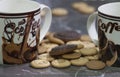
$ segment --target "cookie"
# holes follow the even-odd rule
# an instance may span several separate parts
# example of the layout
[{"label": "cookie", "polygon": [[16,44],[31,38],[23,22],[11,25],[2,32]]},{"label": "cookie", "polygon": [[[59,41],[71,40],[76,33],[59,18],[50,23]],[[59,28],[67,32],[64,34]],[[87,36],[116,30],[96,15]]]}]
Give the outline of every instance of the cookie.
[{"label": "cookie", "polygon": [[77,45],[72,44],[70,45],[61,45],[54,48],[52,48],[52,50],[48,53],[52,56],[55,56],[62,55],[66,53],[73,52],[73,49],[74,51],[77,47]]},{"label": "cookie", "polygon": [[95,10],[95,8],[91,6],[84,2],[76,2],[72,4],[72,7],[81,13],[88,14],[93,13]]},{"label": "cookie", "polygon": [[54,37],[58,38],[64,41],[65,42],[76,40],[79,40],[80,38],[80,34],[75,31],[69,30],[68,31],[56,32],[54,35]]},{"label": "cookie", "polygon": [[97,51],[99,52],[100,51],[99,47],[96,47]]},{"label": "cookie", "polygon": [[90,60],[98,60],[99,58],[99,56],[98,55],[94,55],[92,56],[85,56],[85,58],[88,58]]},{"label": "cookie", "polygon": [[57,45],[59,44],[49,43],[44,43],[38,47],[38,53],[40,54],[41,53],[50,52],[52,48],[59,46]]},{"label": "cookie", "polygon": [[75,49],[77,50],[73,50],[75,51],[73,52],[80,53],[80,49]]},{"label": "cookie", "polygon": [[81,57],[78,59],[71,60],[71,64],[77,66],[82,66],[86,65],[86,64],[89,60],[87,58]]},{"label": "cookie", "polygon": [[80,12],[86,14],[90,14],[94,12],[95,10],[95,8],[91,6],[86,6],[88,7],[82,7],[77,10]]},{"label": "cookie", "polygon": [[45,60],[34,60],[29,64],[34,68],[45,68],[50,66],[50,65],[49,61]]},{"label": "cookie", "polygon": [[80,58],[81,54],[79,53],[68,53],[70,54],[65,54],[61,56],[65,59],[73,59]]},{"label": "cookie", "polygon": [[90,35],[84,35],[86,34],[82,35],[81,35],[80,39],[82,40],[80,41],[90,41],[91,42],[92,41],[90,37],[88,36]]},{"label": "cookie", "polygon": [[43,39],[40,43],[41,44],[45,43],[49,43],[51,42],[47,39]]},{"label": "cookie", "polygon": [[74,2],[73,4],[72,2],[72,7],[75,9],[80,9],[78,8],[89,6],[84,2]]},{"label": "cookie", "polygon": [[45,54],[38,55],[38,59],[42,60],[53,61],[55,59],[48,54],[50,53],[43,53]]},{"label": "cookie", "polygon": [[94,43],[86,41],[80,43],[85,46],[83,47],[85,48],[92,48],[97,46],[94,44]]},{"label": "cookie", "polygon": [[93,60],[86,63],[87,68],[94,70],[99,70],[105,68],[105,66],[106,66],[104,62],[95,60]]},{"label": "cookie", "polygon": [[67,60],[63,59],[58,59],[54,60],[51,62],[52,66],[58,68],[63,68],[68,67],[72,64]]},{"label": "cookie", "polygon": [[76,41],[69,41],[65,44],[73,44],[78,45],[79,50],[80,49],[84,47],[84,45],[80,43],[82,42],[79,40]]},{"label": "cookie", "polygon": [[68,11],[64,8],[56,8],[52,9],[52,14],[55,16],[64,16],[68,14]]},{"label": "cookie", "polygon": [[59,45],[64,44],[64,40],[63,42],[62,40],[57,38],[53,36],[55,34],[49,34],[48,37],[49,41],[54,43],[61,44]]},{"label": "cookie", "polygon": [[88,56],[94,55],[98,53],[96,49],[97,48],[82,48],[84,49],[80,49],[80,53],[83,55]]},{"label": "cookie", "polygon": [[38,46],[38,54],[45,53],[47,50],[45,46]]}]

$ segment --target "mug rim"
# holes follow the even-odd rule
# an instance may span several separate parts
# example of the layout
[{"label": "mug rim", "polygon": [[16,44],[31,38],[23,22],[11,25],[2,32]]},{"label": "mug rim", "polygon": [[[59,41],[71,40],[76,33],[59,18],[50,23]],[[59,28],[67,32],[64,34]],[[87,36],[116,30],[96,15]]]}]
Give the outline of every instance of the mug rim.
[{"label": "mug rim", "polygon": [[[0,15],[6,15],[10,16],[11,14],[12,16],[16,15],[14,16],[19,15],[24,15],[32,13],[35,13],[41,10],[40,5],[40,3],[36,2],[37,1],[27,0],[21,0],[17,1],[19,0],[14,0],[5,4],[6,5],[11,6],[10,9],[9,7],[4,9],[1,8],[6,7],[4,6],[5,1],[11,1],[9,0],[2,0],[1,2],[0,0],[0,4],[4,5],[3,6],[0,8],[1,10],[0,11]],[[14,6],[19,6],[17,7],[13,8],[15,7]],[[14,5],[12,6],[10,5]],[[15,1],[15,2],[14,3],[14,1]],[[21,6],[21,4],[22,4],[22,5]],[[25,6],[22,6],[23,5]]]},{"label": "mug rim", "polygon": [[118,4],[120,5],[120,2],[110,2],[112,3],[107,3],[102,5],[98,7],[98,14],[100,14],[104,16],[110,17],[111,18],[120,19],[120,15],[116,15],[110,14],[100,9],[105,8],[105,6],[110,6],[111,4],[115,4],[113,5]]},{"label": "mug rim", "polygon": [[20,13],[1,13],[0,11],[0,15],[7,16],[17,16],[28,15],[33,13],[34,14],[35,12],[35,15],[41,12],[38,11],[40,11],[40,7],[39,9],[33,11]]}]

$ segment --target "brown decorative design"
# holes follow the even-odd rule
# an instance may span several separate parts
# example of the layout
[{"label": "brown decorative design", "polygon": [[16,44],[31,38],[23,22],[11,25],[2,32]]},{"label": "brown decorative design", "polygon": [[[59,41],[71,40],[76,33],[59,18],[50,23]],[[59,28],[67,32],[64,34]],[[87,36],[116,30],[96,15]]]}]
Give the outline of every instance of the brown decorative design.
[{"label": "brown decorative design", "polygon": [[[27,21],[26,19],[22,19],[22,20],[18,22],[18,24],[15,23],[11,20],[13,19],[5,19],[4,22],[5,25],[2,39],[3,41],[2,49],[3,53],[3,57],[4,63],[11,64],[20,64],[24,63],[29,62],[36,58],[37,54],[36,49],[37,51],[37,46],[39,41],[40,25],[40,19],[37,20],[37,22],[34,18],[35,14],[34,16],[34,13],[32,13],[27,17]],[[29,38],[30,40],[29,35],[32,35],[31,39],[32,38],[36,38],[29,44],[28,43]],[[22,42],[16,43],[14,41],[15,37],[16,37],[19,42],[19,40]],[[36,45],[32,47],[31,46],[32,42],[33,43],[33,41],[36,41]],[[19,37],[14,36],[16,35],[20,36]],[[20,40],[21,39],[23,40]]]},{"label": "brown decorative design", "polygon": [[101,28],[101,25],[103,25],[102,23],[100,26],[99,22],[100,24],[101,20],[100,18],[98,21],[98,29],[99,41],[100,55],[100,60],[104,61],[104,63],[105,61],[107,65],[108,64],[110,66],[115,66],[120,67],[120,61],[119,59],[120,55],[119,57],[120,53],[120,45],[118,45],[114,44],[114,42],[110,40],[109,41],[105,34],[102,28],[104,27]]}]

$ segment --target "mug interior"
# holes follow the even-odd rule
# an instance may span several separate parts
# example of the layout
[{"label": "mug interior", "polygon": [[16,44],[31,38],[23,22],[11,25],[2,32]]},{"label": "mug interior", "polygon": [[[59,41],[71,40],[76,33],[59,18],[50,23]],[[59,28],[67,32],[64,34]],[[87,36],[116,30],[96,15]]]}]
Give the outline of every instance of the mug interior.
[{"label": "mug interior", "polygon": [[119,17],[120,17],[120,2],[115,2],[111,3],[108,3],[103,5],[98,8],[98,11],[101,13],[112,16]]},{"label": "mug interior", "polygon": [[1,0],[0,3],[0,13],[3,13],[8,14],[6,13],[10,14],[23,13],[35,11],[39,9],[40,8],[39,3],[36,2],[31,0]]}]

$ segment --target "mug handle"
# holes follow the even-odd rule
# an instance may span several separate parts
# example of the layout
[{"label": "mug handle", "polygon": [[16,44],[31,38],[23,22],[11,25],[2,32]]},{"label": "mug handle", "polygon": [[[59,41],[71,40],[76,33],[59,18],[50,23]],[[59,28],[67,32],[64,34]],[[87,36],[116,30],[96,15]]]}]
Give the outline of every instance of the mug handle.
[{"label": "mug handle", "polygon": [[95,12],[89,16],[87,22],[87,30],[89,35],[94,43],[98,46],[98,33],[97,33],[95,25],[96,25],[96,20],[98,13],[99,12]]},{"label": "mug handle", "polygon": [[45,11],[45,19],[43,25],[40,26],[40,43],[41,41],[44,37],[48,31],[50,27],[52,19],[52,16],[51,9],[47,6],[43,4],[40,4],[41,12],[42,10]]}]

